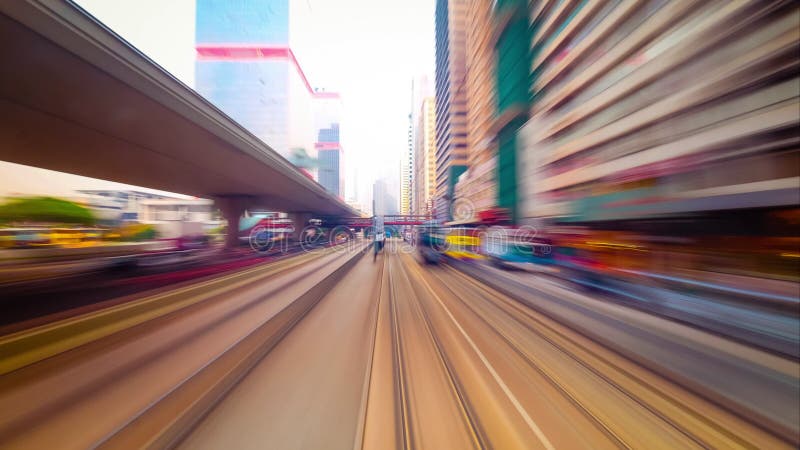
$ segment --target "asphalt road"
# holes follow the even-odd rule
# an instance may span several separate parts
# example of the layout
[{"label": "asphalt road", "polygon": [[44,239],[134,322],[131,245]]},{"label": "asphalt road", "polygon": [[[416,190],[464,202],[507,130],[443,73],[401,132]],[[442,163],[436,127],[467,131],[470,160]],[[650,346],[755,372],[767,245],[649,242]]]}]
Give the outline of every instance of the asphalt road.
[{"label": "asphalt road", "polygon": [[450,266],[425,266],[391,242],[377,261],[358,251],[323,250],[258,267],[252,267],[0,339],[4,375],[0,376],[0,448],[180,448],[380,449],[791,448],[798,444],[792,421],[798,407],[798,363],[636,310],[587,299],[568,291],[494,288]]},{"label": "asphalt road", "polygon": [[[265,448],[404,448],[433,449],[500,448],[780,448],[792,445],[742,414],[723,407],[597,342],[452,268],[421,266],[411,255],[388,252],[374,264],[369,257],[359,262],[348,276],[194,429],[183,443],[184,448]],[[774,362],[772,354],[749,360],[753,367]],[[796,371],[796,364],[779,365],[778,370]]]}]

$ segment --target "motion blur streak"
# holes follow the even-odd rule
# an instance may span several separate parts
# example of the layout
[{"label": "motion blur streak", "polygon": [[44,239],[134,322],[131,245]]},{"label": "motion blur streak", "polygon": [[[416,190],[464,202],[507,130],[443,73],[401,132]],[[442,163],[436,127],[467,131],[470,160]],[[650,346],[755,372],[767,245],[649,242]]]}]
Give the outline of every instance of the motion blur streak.
[{"label": "motion blur streak", "polygon": [[[81,8],[66,0],[0,1],[0,52],[9,63],[0,72],[0,159],[21,171],[51,169],[149,187],[74,189],[60,198],[11,191],[0,202],[0,449],[100,448],[275,449],[788,449],[800,447],[800,4],[787,0],[432,0],[436,77],[421,75],[412,82],[412,110],[401,124],[402,186],[377,178],[370,198],[348,198],[342,138],[391,119],[381,108],[399,89],[379,77],[381,61],[403,58],[402,52],[361,50],[356,71],[381,89],[352,97],[312,86],[300,64],[313,9],[332,15],[316,22],[333,43],[341,26],[329,4],[359,4],[324,0],[195,0],[198,86],[184,85]],[[402,0],[356,11],[363,40],[414,28],[402,20],[371,15],[390,3],[399,18],[410,0]],[[390,162],[391,133],[365,133],[352,141],[369,144],[370,161]],[[361,97],[376,99],[367,124],[341,123]],[[305,66],[351,69],[341,45],[330,44],[332,63]]]},{"label": "motion blur streak", "polygon": [[[393,240],[377,262],[359,252],[330,252],[263,275],[245,270],[243,280],[253,280],[234,288],[228,275],[215,283],[231,286],[224,297],[205,287],[208,299],[183,308],[179,315],[163,312],[140,324],[20,368],[0,378],[0,440],[5,448],[82,448],[102,444],[110,448],[181,445],[190,448],[262,448],[265,441],[280,448],[716,448],[790,448],[790,435],[771,430],[794,427],[794,418],[774,415],[791,410],[797,391],[795,364],[751,348],[746,350],[701,331],[685,333],[665,320],[604,302],[588,301],[569,291],[558,302],[532,289],[525,298],[512,298],[450,266],[423,270],[411,255],[398,251],[402,243]],[[599,343],[584,327],[603,334],[603,321],[629,335],[608,346]],[[749,384],[771,404],[754,411]],[[685,355],[687,342],[704,357]],[[679,358],[665,361],[656,354],[637,353],[646,350]],[[566,309],[560,304],[583,303],[583,309]],[[607,322],[624,319],[630,331]],[[659,342],[660,350],[638,343]],[[652,360],[666,368],[654,372]],[[726,382],[718,377],[725,366]]]},{"label": "motion blur streak", "polygon": [[[369,289],[380,298],[362,330],[372,330],[371,320],[377,321],[370,372],[366,378],[353,376],[335,389],[338,400],[329,400],[323,387],[341,376],[329,371],[321,381],[306,383],[315,371],[301,375],[294,364],[263,366],[261,378],[236,389],[236,401],[227,402],[198,428],[198,434],[187,441],[187,448],[201,447],[214,448],[226,442],[255,446],[254,442],[291,442],[300,448],[320,437],[305,428],[310,423],[324,423],[325,408],[317,412],[320,397],[324,403],[347,404],[362,383],[368,383],[365,426],[346,430],[341,447],[327,440],[326,448],[350,448],[352,442],[363,442],[364,448],[530,448],[535,442],[543,448],[693,448],[778,448],[789,445],[747,420],[685,389],[673,380],[660,376],[601,346],[581,334],[452,269],[435,269],[424,273],[408,255],[387,254],[381,268],[371,268],[372,278],[382,271],[382,286]],[[258,421],[266,409],[281,417],[274,428]],[[318,326],[319,334],[309,332],[304,348],[315,348],[314,342],[328,337]],[[769,357],[755,352],[748,363],[754,370],[765,361],[775,364]],[[304,392],[305,406],[291,417],[297,393]],[[356,353],[354,346],[342,340],[338,352]],[[343,308],[330,316],[350,324]],[[279,369],[286,384],[270,382]],[[359,273],[368,271],[369,261],[362,261]],[[359,375],[364,360],[351,370]],[[363,342],[355,347],[361,351],[371,345]],[[348,423],[361,424],[357,417],[350,417]],[[282,394],[257,394],[265,390]],[[245,404],[239,414],[236,403]],[[342,299],[324,299],[331,304]],[[287,348],[285,359],[294,352]],[[361,339],[371,340],[371,332]],[[652,438],[659,435],[657,446]]]}]

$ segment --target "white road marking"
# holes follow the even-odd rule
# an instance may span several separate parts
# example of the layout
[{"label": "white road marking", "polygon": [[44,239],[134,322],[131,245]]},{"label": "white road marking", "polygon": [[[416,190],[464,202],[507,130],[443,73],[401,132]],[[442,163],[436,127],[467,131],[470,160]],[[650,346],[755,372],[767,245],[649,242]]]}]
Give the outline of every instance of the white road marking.
[{"label": "white road marking", "polygon": [[549,450],[555,450],[555,448],[543,432],[527,412],[485,356],[479,349],[450,311],[431,287],[418,270],[414,269],[418,274],[420,279],[433,296],[442,307],[448,316],[478,356],[484,365],[509,399],[523,419],[545,448]]}]

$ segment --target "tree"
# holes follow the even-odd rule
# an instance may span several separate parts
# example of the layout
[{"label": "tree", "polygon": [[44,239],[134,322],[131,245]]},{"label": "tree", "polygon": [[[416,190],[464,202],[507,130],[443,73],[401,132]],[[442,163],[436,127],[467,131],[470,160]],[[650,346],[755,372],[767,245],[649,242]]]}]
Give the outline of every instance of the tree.
[{"label": "tree", "polygon": [[95,223],[95,218],[90,210],[74,202],[51,197],[26,197],[11,199],[0,206],[0,222],[31,222],[62,223],[91,225]]},{"label": "tree", "polygon": [[310,156],[304,148],[298,148],[292,148],[290,154],[289,161],[297,167],[301,169],[313,169],[318,167],[318,160]]}]

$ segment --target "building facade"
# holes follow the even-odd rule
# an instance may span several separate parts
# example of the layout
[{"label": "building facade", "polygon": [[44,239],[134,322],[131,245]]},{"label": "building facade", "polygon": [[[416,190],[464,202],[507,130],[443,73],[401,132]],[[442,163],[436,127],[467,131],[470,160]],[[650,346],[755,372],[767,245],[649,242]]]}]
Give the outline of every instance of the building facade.
[{"label": "building facade", "polygon": [[148,199],[139,201],[139,221],[143,223],[172,222],[170,221],[196,222],[209,223],[213,221],[215,209],[213,200],[195,198],[187,199],[161,198],[159,199]]},{"label": "building facade", "polygon": [[398,213],[397,202],[397,198],[391,194],[390,190],[386,181],[382,179],[376,180],[373,185],[373,215],[394,215]]},{"label": "building facade", "polygon": [[413,158],[414,144],[413,133],[414,135],[412,114],[409,114],[408,135],[407,150],[401,162],[401,187],[400,210],[400,214],[410,214],[412,210],[413,196],[413,187],[414,177],[413,166],[414,162]]},{"label": "building facade", "polygon": [[[655,2],[645,5],[577,4],[563,12],[547,7],[531,17],[536,33],[532,45],[535,54],[530,71],[535,99],[530,108],[531,119],[523,129],[526,140],[521,160],[525,173],[523,180],[523,217],[596,224],[608,220],[632,220],[750,208],[788,207],[794,199],[788,187],[799,176],[798,151],[770,151],[784,147],[789,132],[792,108],[798,109],[797,76],[782,72],[780,61],[790,56],[784,32],[790,30],[798,8],[787,4],[762,16],[759,1],[731,4],[716,2],[688,5]],[[660,22],[667,30],[657,34],[643,34]],[[628,55],[616,55],[612,50],[623,45],[631,49]],[[734,21],[739,32],[730,31]],[[702,80],[693,76],[703,72]]]},{"label": "building facade", "polygon": [[[296,149],[302,149],[312,161],[316,157],[314,117],[314,102],[315,94],[298,61],[298,56],[309,44],[308,31],[311,14],[310,7],[305,0],[268,0],[257,2],[242,0],[221,1],[215,0],[198,0],[196,8],[196,90],[222,110],[283,156],[289,158]],[[313,176],[313,168],[306,168]]]},{"label": "building facade", "polygon": [[330,127],[319,130],[317,141],[315,145],[318,155],[318,181],[325,189],[343,199],[344,197],[344,160],[339,138],[339,123],[333,123]]},{"label": "building facade", "polygon": [[317,138],[314,146],[317,153],[318,181],[328,191],[344,199],[345,191],[344,152],[341,144],[340,125],[342,114],[342,101],[339,93],[327,92],[316,90],[314,96],[314,126],[317,130]]},{"label": "building facade", "polygon": [[120,222],[139,220],[140,204],[143,200],[164,199],[172,198],[164,195],[141,191],[125,190],[93,189],[76,190],[77,195],[74,200],[91,208],[97,217],[105,221]]},{"label": "building facade", "polygon": [[530,11],[533,56],[528,74],[533,84],[528,123],[520,130],[520,214],[522,221],[552,225],[551,230],[583,229],[583,236],[623,239],[652,250],[659,247],[664,259],[649,257],[644,270],[690,273],[730,273],[796,279],[797,222],[800,217],[800,162],[798,116],[800,78],[796,69],[798,48],[797,19],[800,9],[796,2],[777,3],[712,1],[693,3],[656,1],[652,2],[579,2],[547,5]]},{"label": "building facade", "polygon": [[[431,190],[427,188],[428,179],[428,169],[436,167],[429,165],[428,157],[425,151],[427,142],[435,137],[435,123],[429,123],[421,117],[425,114],[423,103],[429,98],[434,102],[433,95],[434,90],[428,75],[418,75],[413,79],[412,86],[410,124],[411,171],[411,213],[416,214],[430,214],[430,208],[429,203]],[[432,113],[428,118],[433,118]]]},{"label": "building facade", "polygon": [[455,194],[455,185],[459,177],[466,169],[467,162],[466,91],[465,81],[466,71],[465,38],[466,15],[468,2],[464,0],[437,0],[435,12],[435,36],[436,40],[435,59],[436,136],[436,167],[435,214],[437,219],[447,221],[452,218],[451,207]]},{"label": "building facade", "polygon": [[519,221],[520,215],[519,184],[520,168],[518,155],[521,151],[519,130],[527,122],[531,101],[531,93],[532,27],[530,21],[531,6],[527,0],[499,0],[495,3],[493,17],[494,27],[496,62],[495,70],[497,118],[494,123],[497,145],[496,177],[497,181],[497,206],[508,213],[512,220]]},{"label": "building facade", "polygon": [[415,127],[414,160],[414,214],[425,215],[432,214],[436,189],[436,123],[435,98],[431,96],[423,99],[420,105]]},{"label": "building facade", "polygon": [[493,127],[496,116],[495,56],[493,36],[493,0],[471,0],[467,10],[466,43],[466,89],[467,111],[467,164],[468,168],[456,186],[456,198],[469,202],[469,207],[461,211],[472,211],[472,218],[462,217],[462,220],[477,219],[477,213],[493,208],[497,204],[496,143],[494,139]]}]

